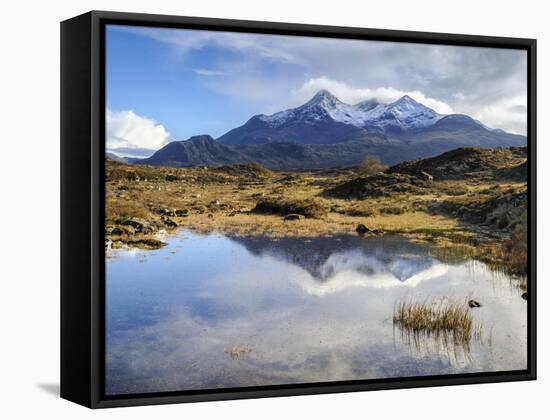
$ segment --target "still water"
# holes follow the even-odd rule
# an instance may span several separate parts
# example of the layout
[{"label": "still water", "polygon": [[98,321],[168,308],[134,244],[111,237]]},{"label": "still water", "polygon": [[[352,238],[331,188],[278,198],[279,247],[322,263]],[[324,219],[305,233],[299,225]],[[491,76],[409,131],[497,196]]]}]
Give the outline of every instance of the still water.
[{"label": "still water", "polygon": [[[202,235],[181,231],[177,235],[164,238],[168,246],[156,251],[128,250],[108,251],[106,285],[106,394],[138,393],[298,383],[526,369],[527,308],[516,279],[491,271],[483,264],[473,261],[448,264],[431,257],[428,246],[411,242],[402,237],[364,238],[353,236],[272,239],[264,238],[230,238],[218,234]],[[484,306],[472,310],[476,321],[482,325],[481,336],[464,345],[439,337],[411,337],[393,325],[393,311],[397,302],[404,299],[422,301],[433,297],[474,298]]]}]

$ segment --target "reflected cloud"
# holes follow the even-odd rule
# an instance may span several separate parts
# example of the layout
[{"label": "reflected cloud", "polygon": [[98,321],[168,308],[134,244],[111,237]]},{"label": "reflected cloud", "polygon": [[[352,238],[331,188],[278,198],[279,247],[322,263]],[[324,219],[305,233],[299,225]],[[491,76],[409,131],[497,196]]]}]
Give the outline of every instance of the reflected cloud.
[{"label": "reflected cloud", "polygon": [[[107,262],[106,386],[108,394],[135,393],[396,377],[521,369],[526,365],[526,303],[504,278],[500,283],[483,264],[446,265],[428,256],[428,248],[401,238],[375,238],[371,240],[355,237],[319,238],[306,243],[298,238],[284,238],[276,243],[265,238],[232,239],[219,235],[200,236],[186,231],[184,236],[166,238],[167,246],[148,255],[143,263],[138,264],[131,251],[117,250],[119,257]],[[474,313],[490,333],[490,340],[469,342],[466,357],[450,352],[444,342],[399,336],[392,323],[394,303],[412,295],[421,300],[433,296],[465,297],[473,291],[483,306]]]}]

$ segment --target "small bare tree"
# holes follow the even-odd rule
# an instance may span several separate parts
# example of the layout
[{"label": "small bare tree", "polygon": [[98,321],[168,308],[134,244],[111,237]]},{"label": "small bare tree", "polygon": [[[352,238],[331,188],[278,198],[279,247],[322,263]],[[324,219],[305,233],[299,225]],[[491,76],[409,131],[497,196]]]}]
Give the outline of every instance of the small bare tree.
[{"label": "small bare tree", "polygon": [[367,176],[382,172],[388,167],[381,163],[380,159],[376,156],[368,155],[363,161],[360,166],[362,174]]}]

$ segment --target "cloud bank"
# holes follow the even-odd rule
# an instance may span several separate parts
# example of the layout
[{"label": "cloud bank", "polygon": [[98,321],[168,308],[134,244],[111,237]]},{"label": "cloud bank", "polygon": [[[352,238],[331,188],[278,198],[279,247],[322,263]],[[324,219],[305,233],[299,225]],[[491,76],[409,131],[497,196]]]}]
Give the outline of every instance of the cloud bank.
[{"label": "cloud bank", "polygon": [[453,113],[452,107],[448,104],[433,98],[428,97],[422,92],[417,90],[411,91],[404,91],[389,87],[384,87],[372,89],[366,88],[358,88],[352,87],[343,82],[332,80],[324,76],[310,79],[292,93],[297,104],[301,104],[308,100],[317,92],[322,89],[328,90],[344,102],[353,104],[370,99],[375,99],[380,102],[385,103],[393,102],[406,95],[442,114],[449,114]]},{"label": "cloud bank", "polygon": [[[155,40],[172,50],[175,64],[183,68],[189,63],[199,84],[214,94],[223,96],[238,107],[238,100],[259,112],[269,114],[305,102],[320,88],[327,89],[344,101],[351,103],[373,98],[383,102],[390,102],[405,94],[443,114],[456,113],[468,114],[489,126],[525,135],[527,124],[527,56],[525,51],[505,49],[338,39],[155,28],[139,28],[125,27],[125,32]],[[233,121],[227,123],[227,129],[234,128],[237,124]]]},{"label": "cloud bank", "polygon": [[150,151],[159,149],[169,141],[170,134],[163,126],[152,119],[138,115],[133,110],[113,111],[107,109],[106,114],[106,146],[108,150],[116,153],[119,150],[124,150],[126,156],[133,155],[140,156],[150,154]]}]

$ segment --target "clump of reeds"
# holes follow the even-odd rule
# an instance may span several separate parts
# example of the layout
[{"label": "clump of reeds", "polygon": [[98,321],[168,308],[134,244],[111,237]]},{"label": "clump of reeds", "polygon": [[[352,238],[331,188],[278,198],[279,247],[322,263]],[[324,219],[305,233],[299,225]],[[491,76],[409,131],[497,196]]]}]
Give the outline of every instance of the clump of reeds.
[{"label": "clump of reeds", "polygon": [[407,331],[418,334],[435,335],[451,335],[455,342],[469,342],[472,337],[479,337],[481,334],[481,326],[474,321],[471,311],[467,304],[466,300],[459,301],[443,298],[441,299],[434,299],[421,302],[414,302],[410,300],[405,300],[398,303],[395,309],[393,319],[394,324]]}]

